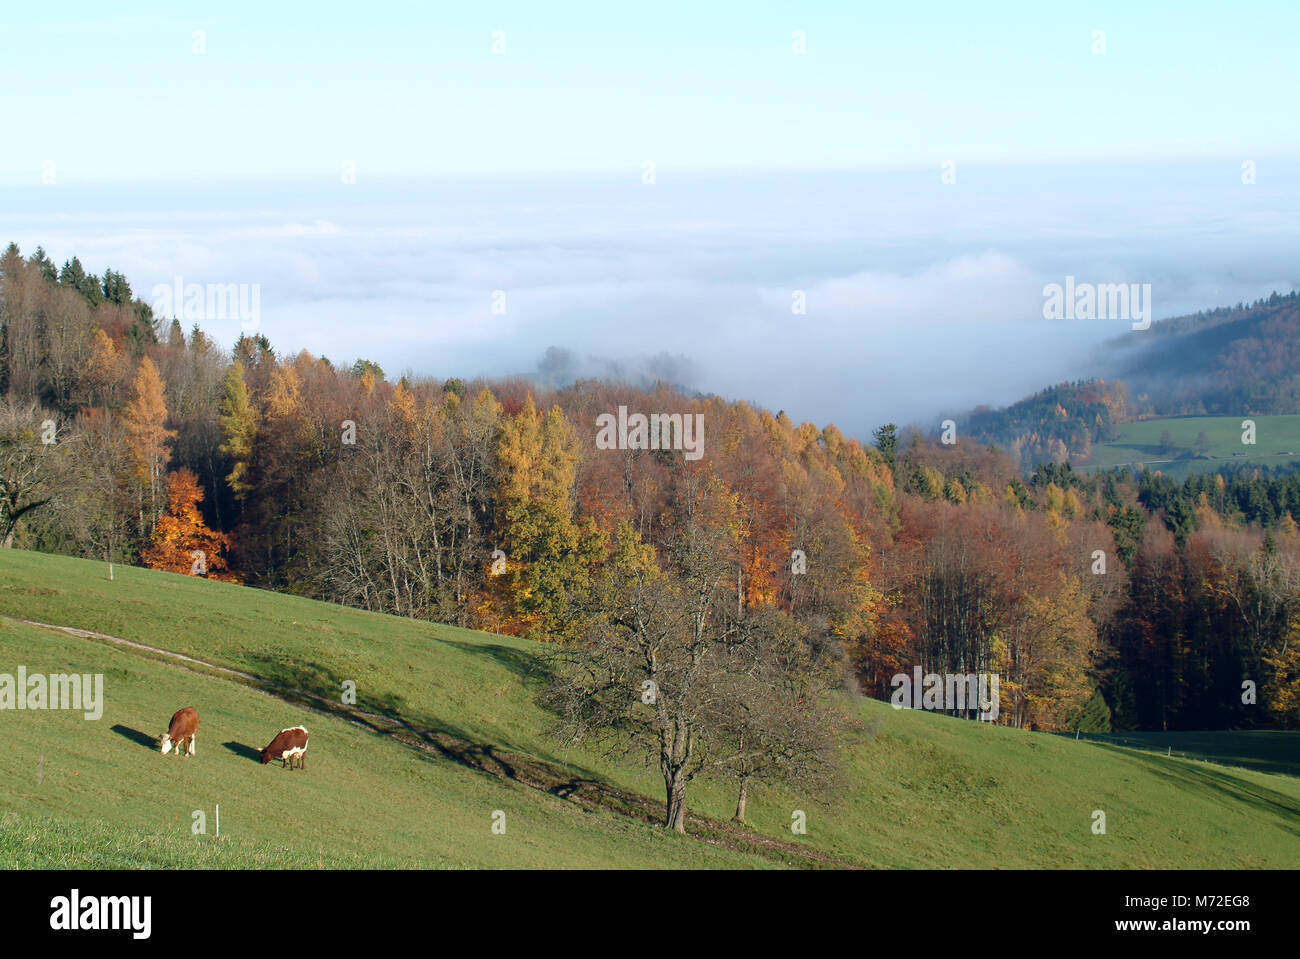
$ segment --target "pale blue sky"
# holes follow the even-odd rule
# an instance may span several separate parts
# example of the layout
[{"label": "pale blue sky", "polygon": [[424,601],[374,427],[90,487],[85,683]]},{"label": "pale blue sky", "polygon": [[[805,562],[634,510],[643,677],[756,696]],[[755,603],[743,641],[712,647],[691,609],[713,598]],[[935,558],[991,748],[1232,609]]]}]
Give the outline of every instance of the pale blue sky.
[{"label": "pale blue sky", "polygon": [[[54,163],[59,181],[290,178],[303,182],[336,182],[343,161],[355,162],[358,179],[456,172],[624,171],[639,176],[642,161],[654,160],[661,175],[697,170],[886,168],[1100,159],[1134,161],[1192,157],[1251,158],[1300,154],[1300,77],[1294,45],[1300,31],[1298,3],[776,3],[456,2],[420,3],[112,3],[6,4],[0,23],[0,82],[5,116],[0,184],[38,183],[45,163]],[[792,54],[794,30],[806,31],[807,54]],[[1091,53],[1095,29],[1106,31],[1106,54]],[[192,54],[192,32],[206,32],[206,54]],[[505,32],[505,55],[491,53],[494,30]]]}]

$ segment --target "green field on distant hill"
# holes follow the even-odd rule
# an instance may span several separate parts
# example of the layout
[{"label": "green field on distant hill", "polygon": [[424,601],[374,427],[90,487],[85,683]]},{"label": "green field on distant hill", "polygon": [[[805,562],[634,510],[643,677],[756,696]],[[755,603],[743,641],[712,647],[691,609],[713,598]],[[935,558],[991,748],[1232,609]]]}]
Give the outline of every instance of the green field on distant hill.
[{"label": "green field on distant hill", "polygon": [[[1156,418],[1124,425],[1116,440],[1095,446],[1091,459],[1077,465],[1089,471],[1127,466],[1138,472],[1143,464],[1179,480],[1190,474],[1249,464],[1274,467],[1300,462],[1300,415]],[[1242,421],[1249,418],[1256,423],[1256,442],[1253,446],[1242,444]],[[1197,438],[1203,432],[1207,442],[1202,450],[1197,451]],[[1162,443],[1161,436],[1169,433],[1174,444],[1170,447]]]},{"label": "green field on distant hill", "polygon": [[[1241,768],[1128,748],[908,711],[846,695],[839,709],[844,786],[834,795],[765,788],[752,797],[749,830],[728,824],[735,800],[729,783],[697,783],[689,794],[692,836],[680,837],[657,826],[663,782],[637,763],[559,747],[545,735],[549,719],[535,701],[540,647],[526,641],[363,612],[286,595],[166,573],[118,567],[113,582],[101,563],[0,549],[0,672],[102,672],[107,706],[98,722],[60,711],[0,710],[0,863],[21,867],[538,867],[701,868],[768,867],[1293,868],[1300,860],[1300,778],[1294,775],[1295,733],[1275,734],[1263,768]],[[300,723],[312,732],[305,769],[290,772],[254,759],[278,729]],[[173,710],[196,705],[201,718],[197,757],[160,756],[155,744]],[[1221,734],[1202,734],[1192,755],[1236,760],[1255,748]],[[20,620],[93,631],[204,661],[207,665]],[[339,706],[341,683],[356,681],[358,714]],[[807,835],[791,834],[793,811],[807,813]],[[1107,835],[1091,833],[1094,809],[1107,813]],[[190,832],[197,809],[207,816],[207,835]],[[491,831],[496,811],[507,816],[504,836]]]}]

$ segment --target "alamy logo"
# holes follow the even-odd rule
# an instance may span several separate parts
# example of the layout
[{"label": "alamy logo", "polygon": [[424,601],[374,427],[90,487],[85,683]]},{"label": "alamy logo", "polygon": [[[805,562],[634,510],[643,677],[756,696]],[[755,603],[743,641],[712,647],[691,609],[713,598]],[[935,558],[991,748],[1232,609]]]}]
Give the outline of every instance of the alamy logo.
[{"label": "alamy logo", "polygon": [[905,708],[941,711],[956,711],[979,710],[979,720],[995,722],[999,714],[1000,677],[996,674],[923,674],[921,667],[916,666],[912,677],[899,673],[890,680],[895,692],[891,695],[891,703],[896,710]]},{"label": "alamy logo", "polygon": [[20,666],[16,677],[7,673],[0,673],[0,709],[35,710],[53,709],[82,710],[86,720],[99,720],[103,713],[103,689],[104,679],[102,674],[28,674],[25,666]]},{"label": "alamy logo", "polygon": [[136,940],[149,939],[151,932],[151,896],[81,896],[78,889],[73,888],[69,896],[54,897],[50,903],[52,911],[50,922],[51,929],[58,931],[96,930],[103,931],[130,930]]},{"label": "alamy logo", "polygon": [[691,414],[637,413],[628,414],[626,406],[619,406],[617,414],[603,413],[596,417],[597,428],[596,447],[601,450],[626,449],[653,450],[670,449],[683,451],[686,460],[698,460],[703,456],[704,436],[704,413]]},{"label": "alamy logo", "polygon": [[173,318],[193,322],[239,319],[244,332],[256,331],[260,324],[260,284],[213,284],[185,283],[182,276],[176,276],[172,285],[160,284],[153,287],[151,304],[154,314],[163,319]]},{"label": "alamy logo", "polygon": [[1132,320],[1132,329],[1136,331],[1150,328],[1152,315],[1151,284],[1105,284],[1077,283],[1074,276],[1066,276],[1064,285],[1053,283],[1043,286],[1043,319],[1117,319]]}]

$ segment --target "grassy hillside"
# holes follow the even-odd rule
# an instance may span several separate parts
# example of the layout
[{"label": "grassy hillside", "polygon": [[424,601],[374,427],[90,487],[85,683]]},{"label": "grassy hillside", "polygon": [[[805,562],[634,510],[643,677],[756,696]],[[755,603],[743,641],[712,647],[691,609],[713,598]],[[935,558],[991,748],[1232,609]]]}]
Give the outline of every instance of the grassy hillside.
[{"label": "grassy hillside", "polygon": [[[1142,464],[1180,480],[1193,473],[1246,465],[1278,466],[1300,462],[1300,415],[1250,416],[1256,422],[1256,444],[1252,446],[1242,444],[1242,416],[1158,418],[1127,424],[1113,442],[1095,445],[1092,457],[1084,465],[1089,471],[1127,466],[1137,471]],[[1184,457],[1194,452],[1198,435],[1203,432],[1208,442],[1204,455],[1189,459]],[[1167,432],[1172,436],[1176,448],[1167,450],[1161,442],[1161,435]]]},{"label": "grassy hillside", "polygon": [[[31,671],[103,672],[109,708],[97,723],[70,712],[4,713],[5,743],[0,767],[6,786],[0,818],[0,858],[23,865],[290,867],[335,866],[543,866],[561,861],[570,866],[741,865],[741,857],[701,843],[677,843],[605,813],[594,826],[581,808],[511,782],[473,774],[456,764],[437,761],[348,723],[297,709],[265,694],[101,644],[0,621],[0,662],[22,662]],[[161,757],[154,743],[176,705],[197,703],[202,719],[195,758]],[[312,732],[305,770],[289,772],[275,764],[261,766],[254,755],[281,727],[301,722]],[[195,809],[206,814],[208,836],[194,837],[190,827]],[[506,835],[492,835],[491,816],[497,808],[506,812]],[[216,838],[216,806],[220,806],[221,839]]]},{"label": "grassy hillside", "polygon": [[[667,835],[651,822],[662,787],[653,773],[634,763],[558,747],[544,735],[549,720],[536,703],[538,649],[519,640],[403,620],[205,580],[119,567],[111,583],[103,563],[0,550],[0,658],[0,673],[74,671],[105,674],[107,709],[98,723],[60,712],[0,712],[0,860],[24,866],[252,866],[695,867],[855,865],[873,867],[1287,867],[1300,860],[1300,779],[904,711],[846,696],[840,710],[845,783],[836,798],[763,788],[751,801],[751,833],[725,825],[734,803],[729,783],[700,783],[690,794],[693,837]],[[300,722],[313,731],[306,770],[290,773],[249,758],[280,728]],[[153,743],[173,710],[195,704],[202,718],[197,758],[160,757]],[[17,619],[75,627],[131,640],[249,674],[250,679],[98,639],[22,624]],[[356,682],[358,715],[345,715],[338,703],[344,679]],[[794,837],[788,829],[794,809],[807,813],[808,835]],[[209,835],[191,836],[191,813],[207,812]],[[1092,811],[1106,811],[1108,835],[1092,835]],[[506,835],[490,831],[494,810],[506,811]],[[215,838],[215,805],[221,805],[221,839]]]}]

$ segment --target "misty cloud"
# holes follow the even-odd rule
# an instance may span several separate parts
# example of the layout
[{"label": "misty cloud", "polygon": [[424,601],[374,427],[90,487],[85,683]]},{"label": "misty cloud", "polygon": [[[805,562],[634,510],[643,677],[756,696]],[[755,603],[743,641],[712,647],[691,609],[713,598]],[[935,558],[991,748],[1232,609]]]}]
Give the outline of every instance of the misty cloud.
[{"label": "misty cloud", "polygon": [[[1095,346],[1129,330],[1124,322],[1043,320],[1042,287],[1070,275],[1092,283],[1151,283],[1156,319],[1295,287],[1295,266],[1278,251],[1297,248],[1297,197],[1243,188],[1234,177],[1204,166],[1106,174],[1107,170],[964,170],[956,186],[941,185],[937,171],[662,179],[652,187],[628,180],[564,178],[288,188],[244,185],[191,191],[180,186],[99,192],[86,186],[0,195],[0,231],[29,253],[40,243],[58,263],[76,253],[88,269],[123,271],[139,296],[182,275],[186,282],[260,284],[262,331],[282,353],[306,349],[338,362],[366,356],[390,371],[461,377],[528,374],[551,383],[593,376],[646,383],[662,378],[692,390],[721,393],[864,436],[882,421],[927,423],[981,403],[1006,404],[1055,380],[1087,375]],[[205,329],[227,343],[239,336],[238,323],[204,322]],[[794,291],[804,293],[806,314],[791,312]]]}]

